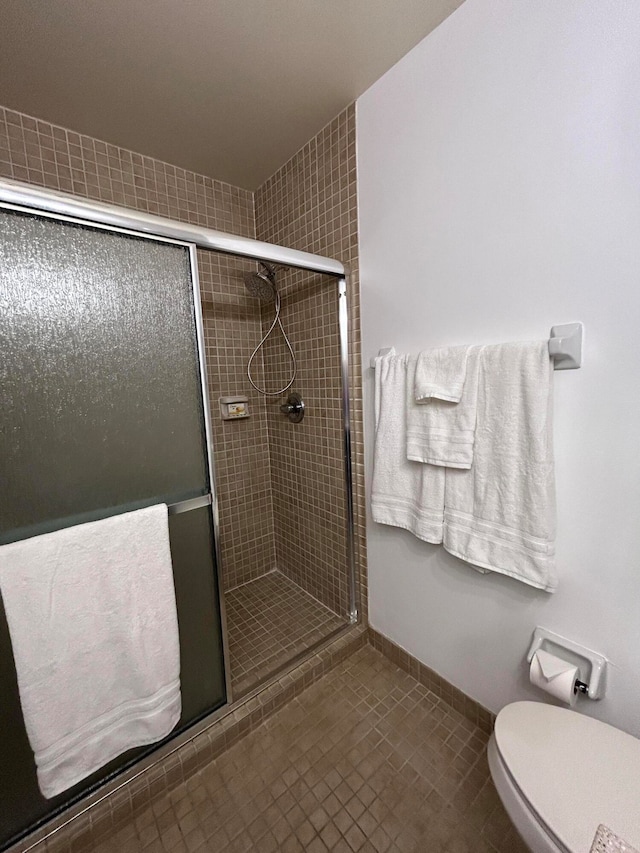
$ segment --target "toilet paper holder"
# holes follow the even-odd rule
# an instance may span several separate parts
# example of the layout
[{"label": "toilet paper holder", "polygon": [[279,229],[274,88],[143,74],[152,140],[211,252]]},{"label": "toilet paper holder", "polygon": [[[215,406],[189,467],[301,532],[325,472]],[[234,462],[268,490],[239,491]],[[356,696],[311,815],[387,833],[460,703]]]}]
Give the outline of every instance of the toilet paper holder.
[{"label": "toilet paper holder", "polygon": [[592,699],[600,699],[604,694],[604,686],[607,661],[605,657],[572,641],[544,628],[536,627],[527,655],[527,662],[530,664],[536,651],[541,649],[562,658],[578,668],[579,676],[574,687],[574,692],[580,692]]}]

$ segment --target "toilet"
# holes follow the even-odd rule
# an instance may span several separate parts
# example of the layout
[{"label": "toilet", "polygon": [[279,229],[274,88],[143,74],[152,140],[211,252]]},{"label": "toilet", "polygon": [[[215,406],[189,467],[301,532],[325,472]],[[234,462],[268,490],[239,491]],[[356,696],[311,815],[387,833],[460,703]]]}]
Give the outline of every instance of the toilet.
[{"label": "toilet", "polygon": [[531,701],[521,701],[506,706],[498,714],[488,748],[489,768],[498,793],[514,825],[532,853],[589,853],[599,825],[604,824],[628,845],[640,851],[640,740],[609,725],[569,709]]}]

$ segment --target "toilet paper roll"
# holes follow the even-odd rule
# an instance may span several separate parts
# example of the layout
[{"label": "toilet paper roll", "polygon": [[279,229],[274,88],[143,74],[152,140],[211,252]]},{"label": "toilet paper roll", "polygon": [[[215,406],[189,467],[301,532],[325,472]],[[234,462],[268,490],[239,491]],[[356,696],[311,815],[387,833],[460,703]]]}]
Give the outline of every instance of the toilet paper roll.
[{"label": "toilet paper roll", "polygon": [[579,676],[579,671],[577,667],[558,657],[539,648],[534,654],[530,666],[530,682],[561,701],[571,706],[575,705],[577,698],[577,694],[574,689],[576,680]]}]

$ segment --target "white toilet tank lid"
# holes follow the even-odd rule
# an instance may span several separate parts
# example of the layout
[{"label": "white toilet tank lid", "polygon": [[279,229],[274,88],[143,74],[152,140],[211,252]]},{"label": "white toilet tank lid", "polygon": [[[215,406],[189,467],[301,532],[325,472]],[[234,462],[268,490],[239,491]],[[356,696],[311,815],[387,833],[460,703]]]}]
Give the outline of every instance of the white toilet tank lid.
[{"label": "white toilet tank lid", "polygon": [[516,784],[540,819],[571,853],[588,853],[599,824],[604,824],[627,843],[640,850],[640,740],[613,727],[572,710],[537,702],[523,701],[508,705],[498,714],[495,725],[495,740],[501,757]]}]

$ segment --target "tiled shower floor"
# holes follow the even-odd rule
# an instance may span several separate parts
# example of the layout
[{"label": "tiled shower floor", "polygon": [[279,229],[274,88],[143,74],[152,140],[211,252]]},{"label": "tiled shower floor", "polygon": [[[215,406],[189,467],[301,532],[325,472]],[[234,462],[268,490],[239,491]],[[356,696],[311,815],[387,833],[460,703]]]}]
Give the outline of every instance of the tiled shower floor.
[{"label": "tiled shower floor", "polygon": [[151,805],[143,814],[97,848],[98,853],[207,853],[323,851],[377,853],[527,853],[506,816],[491,782],[486,759],[487,735],[368,645],[343,662],[196,775]]},{"label": "tiled shower floor", "polygon": [[340,618],[279,571],[274,571],[226,593],[225,600],[232,685],[234,698],[241,696],[313,644],[329,636],[332,632],[346,623],[345,618]]}]

